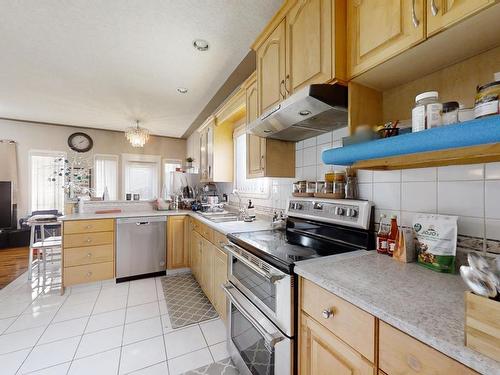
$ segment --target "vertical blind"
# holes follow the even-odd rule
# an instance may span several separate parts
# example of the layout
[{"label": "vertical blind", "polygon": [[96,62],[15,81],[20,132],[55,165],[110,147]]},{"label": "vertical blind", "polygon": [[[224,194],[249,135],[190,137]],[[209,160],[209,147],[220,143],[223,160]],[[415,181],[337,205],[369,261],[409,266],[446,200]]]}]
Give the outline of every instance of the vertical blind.
[{"label": "vertical blind", "polygon": [[[64,205],[64,174],[60,175],[60,170],[64,165],[65,154],[56,154],[48,152],[32,152],[30,156],[31,172],[31,211],[56,209],[62,212]],[[58,160],[62,158],[64,160]]]},{"label": "vertical blind", "polygon": [[95,186],[95,191],[94,195],[97,197],[102,197],[104,193],[105,188],[107,187],[109,194],[109,200],[116,200],[118,196],[118,162],[117,157],[113,156],[106,156],[96,155],[95,158],[94,176]]}]

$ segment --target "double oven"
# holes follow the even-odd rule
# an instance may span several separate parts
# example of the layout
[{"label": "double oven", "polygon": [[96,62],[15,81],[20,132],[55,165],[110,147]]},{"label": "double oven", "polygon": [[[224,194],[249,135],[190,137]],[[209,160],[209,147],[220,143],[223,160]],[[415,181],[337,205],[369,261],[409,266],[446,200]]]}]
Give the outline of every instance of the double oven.
[{"label": "double oven", "polygon": [[241,374],[266,375],[292,373],[294,353],[294,307],[295,292],[293,274],[286,273],[261,259],[234,243],[230,243],[224,247],[228,254],[228,266],[229,282],[223,288],[229,300],[228,307],[228,348],[231,356]]},{"label": "double oven", "polygon": [[373,207],[370,202],[365,201],[294,199],[289,202],[287,212],[286,228],[282,229],[232,234],[228,234],[229,243],[224,247],[228,255],[228,282],[222,286],[229,300],[228,307],[227,343],[229,352],[241,375],[287,375],[296,373],[297,299],[297,277],[293,271],[296,262],[317,257],[373,248],[373,230],[370,226],[370,219]]}]

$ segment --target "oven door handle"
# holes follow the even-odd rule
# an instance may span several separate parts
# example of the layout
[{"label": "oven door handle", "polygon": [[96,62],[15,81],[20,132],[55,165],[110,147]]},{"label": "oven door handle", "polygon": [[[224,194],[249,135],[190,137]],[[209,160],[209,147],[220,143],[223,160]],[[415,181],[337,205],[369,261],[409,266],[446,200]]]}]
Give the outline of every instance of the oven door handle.
[{"label": "oven door handle", "polygon": [[[221,286],[225,293],[228,297],[233,305],[235,305],[238,310],[255,328],[263,337],[268,347],[273,348],[278,342],[282,341],[286,337],[277,330],[274,332],[269,332],[259,323],[257,318],[248,313],[246,306],[252,307],[253,305],[249,306],[250,302],[239,297],[233,293],[230,289],[235,289],[235,287],[228,283],[221,285]],[[263,319],[268,319],[263,316],[262,316]]]},{"label": "oven door handle", "polygon": [[250,268],[261,276],[267,279],[273,284],[282,279],[285,277],[285,274],[272,274],[265,271],[261,269],[261,268],[250,262],[235,251],[233,249],[231,245],[226,245],[225,244],[224,249],[234,257]]}]

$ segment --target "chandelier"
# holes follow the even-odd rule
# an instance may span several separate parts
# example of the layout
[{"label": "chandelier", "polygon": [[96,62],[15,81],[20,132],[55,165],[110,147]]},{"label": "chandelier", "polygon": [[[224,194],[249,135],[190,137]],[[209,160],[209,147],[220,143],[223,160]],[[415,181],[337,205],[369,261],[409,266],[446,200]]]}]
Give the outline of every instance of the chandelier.
[{"label": "chandelier", "polygon": [[127,139],[131,144],[134,147],[143,147],[147,142],[149,138],[149,132],[146,128],[139,127],[139,122],[137,119],[135,127],[130,127],[125,130],[125,135]]}]

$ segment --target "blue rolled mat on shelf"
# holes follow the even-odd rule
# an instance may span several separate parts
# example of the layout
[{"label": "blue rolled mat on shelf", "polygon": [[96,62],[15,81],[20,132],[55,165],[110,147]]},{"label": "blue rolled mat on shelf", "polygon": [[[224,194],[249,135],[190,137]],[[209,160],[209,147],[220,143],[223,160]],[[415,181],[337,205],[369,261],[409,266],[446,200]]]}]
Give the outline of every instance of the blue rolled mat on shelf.
[{"label": "blue rolled mat on shelf", "polygon": [[322,159],[325,164],[346,165],[351,165],[358,161],[382,158],[401,155],[440,150],[500,142],[500,115],[497,115],[470,121],[459,124],[440,127],[423,131],[376,140],[360,144],[353,145],[327,150],[322,153]]}]

